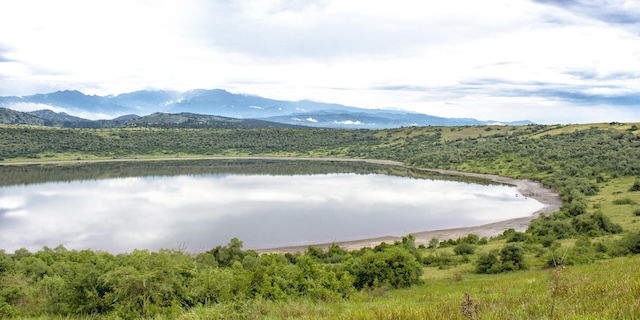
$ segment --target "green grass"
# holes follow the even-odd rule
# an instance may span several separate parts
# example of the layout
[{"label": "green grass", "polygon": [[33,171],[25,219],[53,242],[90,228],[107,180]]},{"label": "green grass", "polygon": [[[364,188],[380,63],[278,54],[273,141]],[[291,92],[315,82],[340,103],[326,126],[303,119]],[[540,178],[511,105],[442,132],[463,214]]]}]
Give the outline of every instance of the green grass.
[{"label": "green grass", "polygon": [[[467,319],[462,315],[461,307],[467,292],[478,307],[479,319],[551,319],[551,311],[554,307],[554,319],[636,319],[640,317],[640,267],[640,255],[602,261],[587,265],[570,267],[558,270],[533,270],[494,275],[475,275],[466,266],[444,270],[425,268],[424,284],[405,289],[393,290],[380,289],[360,292],[349,300],[328,302],[299,299],[272,302],[261,300],[221,304],[210,307],[200,307],[170,317],[164,316],[156,319]],[[117,319],[106,315],[105,317],[86,317],[82,319]],[[60,317],[56,319],[77,319],[72,317]],[[36,318],[27,319],[51,319],[51,317]]]},{"label": "green grass", "polygon": [[601,123],[581,124],[563,125],[559,125],[544,131],[531,136],[532,137],[539,137],[545,135],[555,135],[567,133],[571,133],[576,131],[587,130],[591,128],[596,128],[604,130],[613,129],[621,131],[625,131],[630,129],[634,125],[638,126],[640,123]]},{"label": "green grass", "polygon": [[602,185],[600,192],[596,195],[588,197],[589,205],[589,211],[594,212],[599,210],[603,212],[608,216],[616,223],[621,225],[625,231],[636,232],[640,232],[640,218],[634,215],[634,212],[640,208],[640,204],[635,203],[623,205],[616,204],[616,202],[628,203],[628,199],[638,199],[637,192],[628,191],[636,179],[635,177],[623,177],[621,178],[611,179]]},{"label": "green grass", "polygon": [[[267,304],[254,308],[261,313],[258,318],[286,319],[292,317],[314,319],[464,319],[460,308],[466,291],[478,305],[482,319],[540,319],[549,318],[553,302],[554,272],[550,270],[536,270],[495,275],[474,275],[468,268],[461,267],[447,270],[427,268],[424,276],[425,284],[411,288],[384,292],[364,292],[355,297],[352,301],[333,303],[295,302]],[[635,267],[640,261],[640,257],[616,259],[582,266],[568,268],[560,271],[555,307],[555,319],[627,319],[640,317],[640,269]],[[611,279],[611,274],[619,275],[615,279]]]}]

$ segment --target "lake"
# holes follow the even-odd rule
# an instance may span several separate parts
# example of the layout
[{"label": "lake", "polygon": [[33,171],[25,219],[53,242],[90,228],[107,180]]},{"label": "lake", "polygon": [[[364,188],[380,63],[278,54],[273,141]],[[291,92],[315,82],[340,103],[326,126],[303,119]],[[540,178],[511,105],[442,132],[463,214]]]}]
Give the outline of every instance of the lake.
[{"label": "lake", "polygon": [[413,232],[476,225],[527,216],[543,206],[538,201],[519,196],[515,187],[456,177],[450,177],[403,168],[370,164],[332,163],[311,163],[299,161],[175,161],[140,164],[107,164],[60,166],[56,165],[0,167],[1,182],[0,193],[0,247],[10,252],[23,247],[33,251],[62,244],[69,249],[84,249],[103,250],[116,253],[140,249],[181,248],[195,253],[226,244],[233,237],[240,238],[248,249],[344,241],[390,235],[400,236]]}]

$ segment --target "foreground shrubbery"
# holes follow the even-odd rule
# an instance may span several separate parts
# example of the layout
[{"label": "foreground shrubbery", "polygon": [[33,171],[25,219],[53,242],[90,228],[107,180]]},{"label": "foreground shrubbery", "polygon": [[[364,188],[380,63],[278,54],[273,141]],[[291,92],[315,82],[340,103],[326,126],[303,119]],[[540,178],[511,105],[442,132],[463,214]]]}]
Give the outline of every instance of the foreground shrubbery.
[{"label": "foreground shrubbery", "polygon": [[[163,250],[156,252],[137,250],[127,254],[114,255],[104,252],[66,250],[62,245],[54,249],[46,248],[33,254],[20,249],[13,254],[0,253],[0,316],[19,314],[23,315],[112,314],[127,318],[177,314],[193,307],[255,299],[278,300],[301,297],[313,299],[334,301],[348,298],[359,289],[384,286],[397,288],[410,286],[418,282],[422,272],[422,266],[416,258],[412,237],[405,237],[404,242],[351,252],[347,252],[334,245],[327,253],[312,247],[304,254],[289,255],[275,254],[258,255],[255,251],[242,251],[242,242],[234,238],[227,246],[220,246],[196,256],[173,250]],[[337,264],[324,263],[321,259],[334,259],[338,254],[344,262]]]}]

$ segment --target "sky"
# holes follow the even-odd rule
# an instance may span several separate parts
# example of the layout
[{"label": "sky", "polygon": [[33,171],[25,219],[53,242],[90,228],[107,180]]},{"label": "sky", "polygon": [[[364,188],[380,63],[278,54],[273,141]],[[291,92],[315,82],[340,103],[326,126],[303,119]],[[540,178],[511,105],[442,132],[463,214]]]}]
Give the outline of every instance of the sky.
[{"label": "sky", "polygon": [[527,119],[539,123],[567,123],[640,121],[640,0],[457,0],[439,1],[409,0],[237,0],[157,0],[56,0],[0,0],[0,96],[46,93],[61,90],[78,90],[86,94],[108,95],[135,91],[168,89],[181,91],[219,88],[234,92],[285,100],[307,99],[366,108],[387,108],[414,111],[438,116],[507,121]]}]

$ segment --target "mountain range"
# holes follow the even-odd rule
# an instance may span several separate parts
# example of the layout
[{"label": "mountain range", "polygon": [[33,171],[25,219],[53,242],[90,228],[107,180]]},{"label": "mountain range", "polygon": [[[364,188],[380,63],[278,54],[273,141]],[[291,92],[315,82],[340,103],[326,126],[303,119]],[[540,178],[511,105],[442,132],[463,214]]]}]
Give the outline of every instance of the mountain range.
[{"label": "mountain range", "polygon": [[41,110],[30,112],[22,112],[0,107],[0,123],[7,124],[21,124],[41,126],[48,126],[68,128],[111,128],[134,127],[179,128],[222,128],[226,129],[249,128],[280,128],[303,127],[288,124],[255,119],[244,119],[189,113],[185,112],[173,114],[157,112],[147,116],[127,115],[109,120],[90,120],[72,116],[62,112],[58,113],[48,110]]},{"label": "mountain range", "polygon": [[[333,128],[362,128],[375,129],[408,126],[429,126],[484,125],[489,124],[524,125],[533,123],[527,120],[514,122],[484,121],[468,118],[446,118],[411,112],[379,109],[367,109],[306,100],[296,101],[275,100],[252,95],[231,93],[221,89],[206,90],[198,89],[185,92],[169,91],[164,90],[154,91],[145,90],[117,95],[101,96],[84,94],[78,91],[58,91],[53,93],[24,96],[0,96],[0,107],[14,110],[39,109],[28,114],[46,121],[42,125],[60,125],[65,123],[71,127],[79,125],[94,127],[102,127],[106,125],[105,120],[92,121],[72,115],[90,115],[113,118],[112,121],[130,122],[142,115],[151,115],[156,113],[156,119],[160,115],[179,114],[176,126],[185,126],[189,125],[204,126],[209,121],[219,123],[222,118],[227,122],[245,119],[269,121],[260,125],[269,125],[273,122],[291,125]],[[219,116],[217,121],[209,120],[192,120],[201,116]],[[170,120],[164,119],[166,126]]]}]

